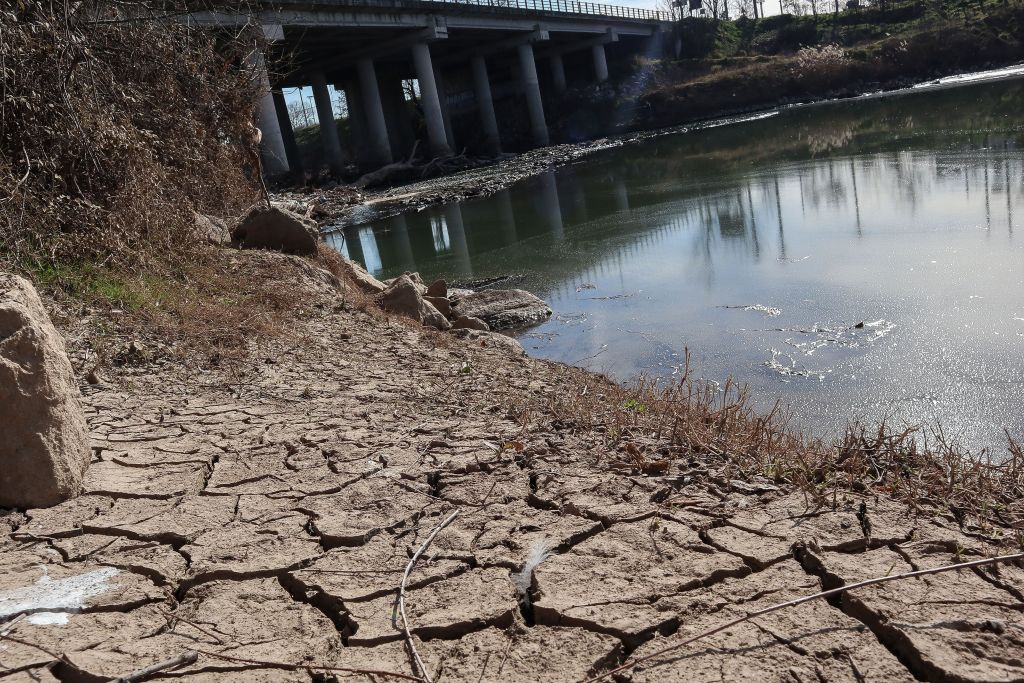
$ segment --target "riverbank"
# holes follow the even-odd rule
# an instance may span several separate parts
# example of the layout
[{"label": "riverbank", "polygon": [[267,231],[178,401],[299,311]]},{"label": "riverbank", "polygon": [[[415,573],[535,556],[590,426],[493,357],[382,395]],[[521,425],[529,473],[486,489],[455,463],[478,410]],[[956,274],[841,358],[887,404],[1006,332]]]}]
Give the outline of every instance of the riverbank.
[{"label": "riverbank", "polygon": [[[345,279],[336,287],[330,274],[302,259],[258,252],[235,252],[240,269],[273,273],[298,306],[281,321],[283,334],[248,339],[248,362],[231,368],[197,367],[137,346],[94,384],[82,382],[94,451],[82,496],[56,507],[4,515],[0,610],[29,614],[6,632],[3,680],[106,680],[194,650],[199,659],[169,674],[184,681],[381,680],[418,673],[392,609],[410,559],[430,542],[405,583],[405,608],[414,647],[433,680],[579,681],[755,609],[846,582],[986,556],[1018,544],[1019,501],[992,504],[975,486],[980,479],[961,460],[953,491],[976,490],[951,509],[932,485],[954,473],[935,462],[937,481],[898,439],[883,444],[862,433],[843,457],[801,449],[771,421],[714,395],[626,391],[597,375],[523,356],[509,346],[465,341],[383,315]],[[1014,565],[878,586],[832,603],[817,602],[726,630],[694,649],[652,660],[624,675],[631,681],[736,679],[753,670],[772,680],[1010,680],[1024,674],[1021,663],[1005,654],[1024,648],[1019,612],[1024,573]],[[75,325],[67,329],[75,371],[84,375],[91,358]]]}]

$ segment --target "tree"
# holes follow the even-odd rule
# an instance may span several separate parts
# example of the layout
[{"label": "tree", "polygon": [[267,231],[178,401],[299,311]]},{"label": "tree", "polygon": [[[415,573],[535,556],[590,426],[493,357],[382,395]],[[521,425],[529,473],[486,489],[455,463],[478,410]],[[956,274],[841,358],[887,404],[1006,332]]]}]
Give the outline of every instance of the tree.
[{"label": "tree", "polygon": [[289,118],[292,124],[293,128],[305,128],[314,125],[318,123],[316,116],[315,108],[309,106],[303,99],[300,90],[299,97],[288,102],[288,108]]}]

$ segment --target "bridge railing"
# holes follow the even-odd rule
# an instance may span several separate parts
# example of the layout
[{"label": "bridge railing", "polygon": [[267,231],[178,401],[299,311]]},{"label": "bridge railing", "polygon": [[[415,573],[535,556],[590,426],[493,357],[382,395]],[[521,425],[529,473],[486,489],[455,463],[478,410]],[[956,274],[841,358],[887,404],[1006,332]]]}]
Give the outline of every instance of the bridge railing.
[{"label": "bridge railing", "polygon": [[351,6],[404,8],[411,9],[430,7],[436,8],[454,5],[484,9],[500,12],[505,11],[539,14],[559,14],[582,15],[650,21],[670,21],[670,14],[664,11],[575,0],[320,0],[321,4]]}]

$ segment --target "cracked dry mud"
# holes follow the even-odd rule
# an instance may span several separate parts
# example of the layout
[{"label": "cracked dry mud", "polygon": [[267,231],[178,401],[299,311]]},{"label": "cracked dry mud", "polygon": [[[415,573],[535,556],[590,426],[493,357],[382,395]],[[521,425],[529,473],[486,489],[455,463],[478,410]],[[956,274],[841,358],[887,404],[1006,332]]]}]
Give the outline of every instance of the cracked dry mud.
[{"label": "cracked dry mud", "polygon": [[[30,612],[0,644],[0,681],[98,681],[111,679],[193,649],[200,652],[197,663],[159,676],[187,681],[386,680],[384,675],[321,670],[325,667],[414,673],[394,612],[398,586],[410,557],[442,519],[458,507],[460,515],[437,536],[409,578],[406,606],[418,651],[435,681],[578,681],[756,609],[852,581],[994,554],[996,548],[962,531],[946,516],[917,514],[885,498],[838,497],[835,508],[809,509],[802,493],[773,488],[759,494],[681,461],[658,477],[607,471],[608,451],[601,437],[547,413],[545,396],[573,389],[574,370],[516,355],[505,347],[455,340],[342,306],[338,294],[321,286],[289,338],[256,346],[243,377],[168,364],[123,368],[110,385],[84,386],[94,455],[83,496],[53,508],[6,515],[0,556],[0,610]],[[616,676],[621,681],[1024,681],[1024,569],[1006,565],[875,586],[830,602],[818,601],[756,619]],[[78,605],[29,601],[12,607],[12,594],[106,568],[117,570]],[[529,604],[521,604],[512,579],[533,546],[542,543],[555,552],[532,573]],[[866,539],[856,512],[862,500],[867,503],[874,535]],[[268,667],[258,661],[298,665],[295,670]],[[523,450],[492,447],[514,440]]]}]

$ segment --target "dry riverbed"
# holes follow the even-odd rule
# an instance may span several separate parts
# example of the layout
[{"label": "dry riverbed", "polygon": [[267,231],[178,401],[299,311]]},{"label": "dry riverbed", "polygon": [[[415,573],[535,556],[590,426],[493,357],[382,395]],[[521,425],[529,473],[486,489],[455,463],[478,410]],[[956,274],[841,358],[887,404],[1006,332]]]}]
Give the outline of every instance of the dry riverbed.
[{"label": "dry riverbed", "polygon": [[[998,554],[1001,549],[947,515],[912,509],[881,496],[844,494],[816,507],[803,493],[759,478],[738,479],[695,455],[645,469],[625,466],[624,440],[652,453],[663,446],[651,433],[612,437],[552,408],[554,398],[581,391],[583,372],[523,356],[514,347],[436,333],[381,314],[289,258],[278,257],[285,280],[308,295],[289,330],[277,339],[254,341],[243,368],[201,370],[142,349],[95,384],[83,383],[94,453],[83,496],[53,508],[6,515],[0,556],[0,616],[26,615],[0,627],[0,681],[103,681],[195,650],[197,661],[160,675],[184,681],[380,681],[420,675],[405,639],[395,600],[413,554],[425,548],[408,576],[404,605],[412,642],[432,681],[580,681],[751,611],[848,582]],[[619,681],[1012,681],[1024,679],[1024,569],[1009,565],[890,583],[758,618],[615,676]],[[85,369],[85,350],[72,339],[73,358]],[[237,258],[266,259],[271,255],[240,251]]]}]

